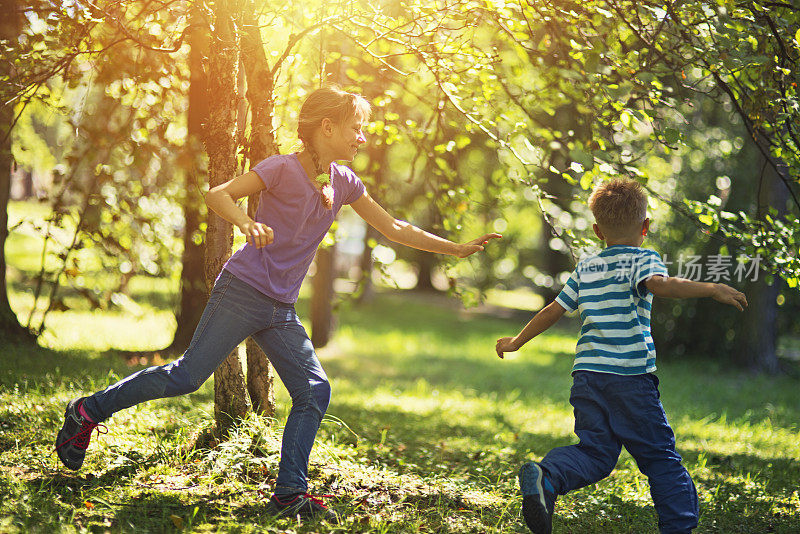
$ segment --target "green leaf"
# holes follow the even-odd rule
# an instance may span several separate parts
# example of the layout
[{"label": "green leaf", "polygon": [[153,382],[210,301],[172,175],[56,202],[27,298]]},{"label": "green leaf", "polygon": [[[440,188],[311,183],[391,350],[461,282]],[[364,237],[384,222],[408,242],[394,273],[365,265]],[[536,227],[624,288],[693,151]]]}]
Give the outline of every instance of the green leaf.
[{"label": "green leaf", "polygon": [[670,145],[674,145],[679,141],[680,137],[680,132],[676,129],[668,127],[663,131],[663,135],[666,143]]},{"label": "green leaf", "polygon": [[593,177],[591,173],[584,173],[580,179],[580,185],[583,190],[587,190],[591,189],[593,182]]},{"label": "green leaf", "polygon": [[570,156],[572,160],[582,165],[585,170],[589,170],[593,168],[594,162],[592,154],[587,152],[580,148],[573,148],[570,152]]},{"label": "green leaf", "polygon": [[708,226],[712,226],[713,225],[715,221],[713,216],[709,214],[703,214],[699,216],[698,215],[698,220],[703,224]]}]

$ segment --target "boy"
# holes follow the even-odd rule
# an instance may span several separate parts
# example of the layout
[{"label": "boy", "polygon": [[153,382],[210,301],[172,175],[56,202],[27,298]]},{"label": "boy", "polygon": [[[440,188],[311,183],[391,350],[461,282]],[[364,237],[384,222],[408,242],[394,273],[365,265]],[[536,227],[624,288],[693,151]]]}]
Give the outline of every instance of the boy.
[{"label": "boy", "polygon": [[595,219],[594,232],[607,245],[603,251],[580,261],[560,294],[530,321],[517,336],[500,338],[495,346],[498,356],[515,351],[552,325],[567,311],[579,310],[582,327],[576,350],[570,401],[574,408],[577,444],[551,450],[540,463],[530,462],[521,467],[519,478],[523,499],[523,515],[529,528],[536,534],[550,534],[556,496],[592,484],[608,476],[615,466],[623,445],[634,458],[639,468],[648,478],[661,533],[687,533],[697,526],[699,511],[696,489],[675,448],[675,439],[659,400],[658,381],[655,375],[655,349],[650,330],[650,311],[653,295],[671,298],[709,297],[742,310],[747,302],[744,294],[724,284],[696,282],[669,276],[660,256],[652,250],[640,248],[649,228],[649,220],[646,215],[647,198],[642,187],[633,180],[618,179],[598,185],[590,196],[589,205]]}]

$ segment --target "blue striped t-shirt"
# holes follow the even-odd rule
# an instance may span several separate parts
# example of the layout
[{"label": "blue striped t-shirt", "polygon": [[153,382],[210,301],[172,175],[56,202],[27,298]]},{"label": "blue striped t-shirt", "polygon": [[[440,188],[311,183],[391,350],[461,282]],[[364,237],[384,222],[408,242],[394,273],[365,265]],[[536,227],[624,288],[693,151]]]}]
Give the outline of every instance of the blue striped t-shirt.
[{"label": "blue striped t-shirt", "polygon": [[628,375],[648,373],[656,370],[655,360],[656,356],[650,325],[650,315],[653,296],[647,289],[644,283],[648,278],[658,275],[668,276],[667,270],[658,253],[649,249],[619,245],[613,245],[580,261],[555,301],[567,311],[579,311],[582,326],[576,349],[576,355],[573,371],[582,370]]}]

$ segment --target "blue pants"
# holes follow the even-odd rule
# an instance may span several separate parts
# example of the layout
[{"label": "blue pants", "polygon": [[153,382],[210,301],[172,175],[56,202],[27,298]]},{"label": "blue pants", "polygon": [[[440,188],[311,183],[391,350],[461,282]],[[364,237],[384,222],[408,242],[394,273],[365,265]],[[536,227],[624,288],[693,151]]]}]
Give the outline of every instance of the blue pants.
[{"label": "blue pants", "polygon": [[675,451],[675,438],[660,401],[657,376],[650,374],[627,376],[576,370],[570,398],[575,416],[575,432],[580,440],[578,444],[553,449],[544,458],[540,464],[546,471],[557,494],[562,494],[594,483],[608,476],[615,467],[623,445],[635,460],[640,471],[648,477],[651,494],[658,517],[659,528],[662,533],[678,533],[689,532],[698,525],[699,510],[696,489],[687,470],[681,464],[682,457]]},{"label": "blue pants", "polygon": [[306,492],[309,455],[322,418],[330,402],[331,388],[308,336],[298,317],[293,304],[281,303],[266,296],[223,269],[216,282],[189,346],[180,359],[165,365],[151,367],[135,373],[86,399],[84,407],[90,417],[99,422],[106,419],[116,412],[148,400],[180,395],[196,391],[233,350],[251,335],[267,356],[286,387],[292,399],[292,407],[284,429],[279,468],[275,491],[279,494]]}]

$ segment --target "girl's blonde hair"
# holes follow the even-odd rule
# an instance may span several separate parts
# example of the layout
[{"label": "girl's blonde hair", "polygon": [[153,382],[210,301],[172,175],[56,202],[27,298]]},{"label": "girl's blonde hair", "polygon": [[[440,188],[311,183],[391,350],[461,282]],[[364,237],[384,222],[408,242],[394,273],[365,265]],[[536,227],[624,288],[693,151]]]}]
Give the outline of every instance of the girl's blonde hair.
[{"label": "girl's blonde hair", "polygon": [[616,179],[600,184],[595,188],[589,198],[588,203],[597,223],[603,231],[618,236],[639,230],[639,227],[646,218],[647,196],[642,186],[637,181],[626,179]]},{"label": "girl's blonde hair", "polygon": [[[309,153],[312,159],[317,177],[329,173],[330,169],[323,168],[316,148],[312,144],[313,135],[324,119],[330,119],[334,124],[342,125],[351,118],[360,118],[364,121],[368,120],[371,110],[369,102],[360,95],[347,92],[336,86],[326,86],[316,90],[309,95],[301,106],[298,122],[298,136],[304,147]],[[320,192],[323,205],[328,209],[333,209],[334,195],[331,179],[327,178]]]},{"label": "girl's blonde hair", "polygon": [[368,101],[361,95],[344,91],[338,86],[333,85],[320,88],[312,92],[302,104],[299,115],[297,132],[299,138],[307,149],[313,150],[310,142],[316,129],[321,125],[323,119],[327,118],[336,124],[342,124],[350,118],[357,117],[367,121],[371,113],[371,107]]}]

